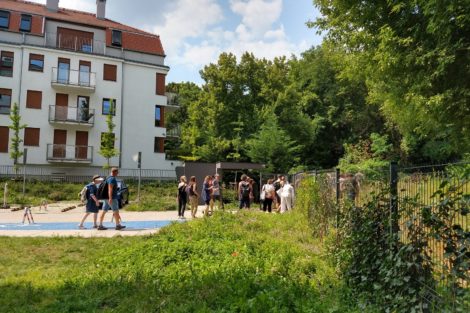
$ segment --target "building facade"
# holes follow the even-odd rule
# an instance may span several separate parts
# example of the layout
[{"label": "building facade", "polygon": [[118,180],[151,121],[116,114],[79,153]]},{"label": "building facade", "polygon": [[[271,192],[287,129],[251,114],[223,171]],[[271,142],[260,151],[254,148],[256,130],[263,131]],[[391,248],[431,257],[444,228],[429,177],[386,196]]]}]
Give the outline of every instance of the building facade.
[{"label": "building facade", "polygon": [[95,14],[59,8],[59,0],[48,0],[46,5],[14,0],[0,0],[0,165],[14,165],[9,155],[13,132],[7,127],[11,124],[10,113],[14,103],[18,104],[22,123],[28,126],[20,132],[21,148],[28,148],[27,163],[47,167],[101,167],[106,164],[106,159],[100,155],[103,134],[107,132],[107,115],[113,115],[115,146],[120,154],[110,160],[110,164],[125,168],[136,168],[135,154],[142,153],[142,168],[172,170],[178,163],[166,160],[164,146],[166,134],[165,115],[170,109],[165,92],[165,78],[170,68],[164,64],[165,54],[159,37],[105,18],[106,0],[97,0],[97,10]]}]

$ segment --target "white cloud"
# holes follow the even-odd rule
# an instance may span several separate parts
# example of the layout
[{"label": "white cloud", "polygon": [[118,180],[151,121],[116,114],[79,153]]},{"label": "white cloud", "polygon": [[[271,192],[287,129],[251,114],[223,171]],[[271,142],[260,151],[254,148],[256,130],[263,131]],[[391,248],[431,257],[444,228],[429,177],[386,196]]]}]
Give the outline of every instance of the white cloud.
[{"label": "white cloud", "polygon": [[167,12],[164,16],[162,25],[153,26],[153,32],[159,34],[164,44],[165,51],[170,57],[175,54],[179,54],[185,40],[192,38],[196,38],[203,37],[209,27],[218,23],[223,19],[223,12],[216,0],[179,0],[171,11]]},{"label": "white cloud", "polygon": [[242,16],[242,24],[253,33],[254,36],[259,36],[271,29],[273,23],[275,23],[280,17],[282,10],[282,0],[231,0],[230,5],[233,12]]}]

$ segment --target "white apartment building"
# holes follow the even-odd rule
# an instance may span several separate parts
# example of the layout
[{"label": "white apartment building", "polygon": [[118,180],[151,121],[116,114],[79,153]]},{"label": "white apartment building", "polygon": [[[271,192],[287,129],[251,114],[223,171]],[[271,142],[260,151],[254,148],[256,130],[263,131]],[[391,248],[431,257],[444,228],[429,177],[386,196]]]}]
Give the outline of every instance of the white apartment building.
[{"label": "white apartment building", "polygon": [[102,134],[107,131],[106,117],[113,112],[115,147],[120,153],[109,163],[124,168],[136,168],[134,157],[138,152],[142,152],[142,169],[174,169],[178,162],[166,160],[164,149],[164,141],[166,136],[165,115],[172,107],[168,105],[165,93],[165,77],[170,68],[164,65],[165,55],[159,36],[112,21],[105,18],[106,0],[97,0],[97,10],[95,14],[60,8],[58,0],[48,0],[46,5],[16,0],[0,0],[0,165],[14,165],[9,156],[10,144],[13,133],[8,127],[11,123],[9,116],[14,103],[18,103],[22,122],[28,126],[19,135],[24,140],[20,147],[28,149],[28,164],[53,168],[68,167],[79,168],[102,167],[107,161],[99,154]]}]

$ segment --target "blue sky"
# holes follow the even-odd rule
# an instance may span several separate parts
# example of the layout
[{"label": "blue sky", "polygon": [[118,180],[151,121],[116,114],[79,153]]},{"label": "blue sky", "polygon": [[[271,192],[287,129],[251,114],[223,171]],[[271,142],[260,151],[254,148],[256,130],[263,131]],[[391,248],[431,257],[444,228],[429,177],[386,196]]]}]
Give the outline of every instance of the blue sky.
[{"label": "blue sky", "polygon": [[[308,20],[312,20],[319,14],[310,0],[153,0],[108,0],[106,14],[108,18],[160,35],[167,57],[165,62],[171,69],[166,82],[192,81],[198,84],[203,84],[199,72],[205,65],[216,61],[220,52],[231,52],[238,56],[247,50],[256,56],[271,59],[277,56],[299,54],[312,46],[321,43],[321,39],[313,29],[308,29],[305,24]],[[96,0],[60,0],[59,6],[95,13]],[[47,0],[32,0],[44,4]]]}]

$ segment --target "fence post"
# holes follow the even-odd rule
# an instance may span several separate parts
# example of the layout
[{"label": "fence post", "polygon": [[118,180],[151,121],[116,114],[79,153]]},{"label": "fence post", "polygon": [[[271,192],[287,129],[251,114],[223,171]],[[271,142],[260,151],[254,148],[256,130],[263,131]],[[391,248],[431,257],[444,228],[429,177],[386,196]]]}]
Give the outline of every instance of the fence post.
[{"label": "fence post", "polygon": [[399,230],[398,211],[398,169],[397,162],[393,161],[390,164],[390,182],[389,180],[390,188],[390,204],[389,202],[390,210],[390,229],[391,235],[397,235]]},{"label": "fence post", "polygon": [[337,229],[339,227],[340,213],[340,169],[338,168],[336,168],[336,208],[337,206],[336,213],[336,225]]}]

